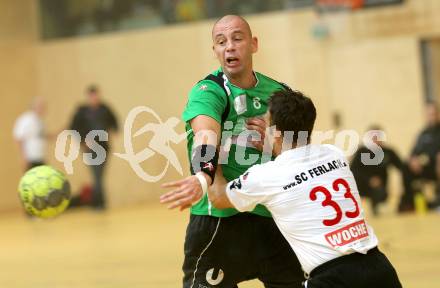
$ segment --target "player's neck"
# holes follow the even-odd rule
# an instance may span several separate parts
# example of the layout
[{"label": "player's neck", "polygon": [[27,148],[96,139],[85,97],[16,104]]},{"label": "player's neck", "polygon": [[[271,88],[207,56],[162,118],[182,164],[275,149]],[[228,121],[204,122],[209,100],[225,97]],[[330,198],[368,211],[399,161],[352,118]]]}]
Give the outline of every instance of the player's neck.
[{"label": "player's neck", "polygon": [[225,75],[227,76],[230,83],[240,88],[244,89],[248,89],[253,88],[257,84],[257,80],[255,75],[253,71],[251,69],[250,72],[240,75]]},{"label": "player's neck", "polygon": [[281,142],[274,142],[273,147],[273,156],[277,157],[283,153],[284,152],[290,151],[293,150],[306,146],[310,144],[310,141],[309,141],[305,144],[299,144],[295,142],[294,142],[290,148],[283,147],[283,143]]}]

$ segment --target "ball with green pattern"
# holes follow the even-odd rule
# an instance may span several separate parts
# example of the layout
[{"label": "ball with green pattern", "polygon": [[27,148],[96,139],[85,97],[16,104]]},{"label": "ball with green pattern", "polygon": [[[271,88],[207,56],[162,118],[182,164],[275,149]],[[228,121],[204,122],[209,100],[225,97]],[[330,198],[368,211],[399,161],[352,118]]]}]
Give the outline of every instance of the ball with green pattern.
[{"label": "ball with green pattern", "polygon": [[59,214],[65,210],[69,204],[70,198],[70,185],[63,173],[47,165],[42,165],[28,170],[21,179],[18,188],[20,198],[26,211],[32,215],[43,218],[50,218]]}]

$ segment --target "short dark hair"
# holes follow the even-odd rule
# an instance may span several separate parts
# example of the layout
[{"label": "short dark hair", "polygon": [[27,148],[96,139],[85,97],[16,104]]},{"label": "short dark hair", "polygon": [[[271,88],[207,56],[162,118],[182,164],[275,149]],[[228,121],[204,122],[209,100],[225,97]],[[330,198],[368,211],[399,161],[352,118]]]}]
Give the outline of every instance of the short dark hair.
[{"label": "short dark hair", "polygon": [[383,131],[383,128],[378,124],[373,124],[371,125],[370,125],[368,129],[369,131],[374,130],[378,130]]},{"label": "short dark hair", "polygon": [[99,90],[98,86],[94,84],[92,84],[88,86],[87,89],[87,94],[93,94],[98,92]]},{"label": "short dark hair", "polygon": [[299,131],[307,131],[308,141],[309,143],[311,133],[313,129],[316,117],[316,109],[311,99],[303,94],[302,92],[293,90],[281,90],[275,92],[271,97],[269,101],[269,110],[271,118],[270,126],[275,125],[277,130],[279,130],[284,136],[284,132],[289,131],[294,132],[293,137],[293,141],[296,143],[298,139]]}]

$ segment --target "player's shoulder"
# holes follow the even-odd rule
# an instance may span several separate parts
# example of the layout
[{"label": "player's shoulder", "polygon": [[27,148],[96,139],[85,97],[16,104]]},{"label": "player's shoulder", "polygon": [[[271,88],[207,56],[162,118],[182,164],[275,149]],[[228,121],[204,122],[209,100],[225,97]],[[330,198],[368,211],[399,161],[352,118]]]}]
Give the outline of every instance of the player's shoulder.
[{"label": "player's shoulder", "polygon": [[204,80],[201,80],[192,87],[190,91],[190,96],[193,95],[197,95],[206,93],[210,93],[224,95],[225,93],[221,86],[212,80],[206,79],[202,79]]},{"label": "player's shoulder", "polygon": [[341,157],[345,157],[345,154],[343,150],[342,150],[338,147],[334,145],[330,144],[322,144],[320,145],[321,149],[325,149],[323,150],[328,153],[332,153],[336,154]]},{"label": "player's shoulder", "polygon": [[264,170],[263,165],[265,164],[256,164],[245,170],[247,171],[240,176],[240,180],[244,182],[249,185],[254,185],[260,183],[263,173],[264,175]]},{"label": "player's shoulder", "polygon": [[82,116],[87,113],[88,109],[88,106],[86,104],[82,104],[78,106],[77,107],[74,114],[76,115],[74,116]]},{"label": "player's shoulder", "polygon": [[267,166],[268,161],[267,163],[261,164],[256,164],[250,167],[247,171],[247,172],[252,173],[253,178],[257,178],[261,177],[262,174],[264,174],[264,170],[268,167]]},{"label": "player's shoulder", "polygon": [[23,121],[32,117],[32,113],[31,111],[27,111],[23,113],[18,116],[17,121],[17,122],[19,121]]},{"label": "player's shoulder", "polygon": [[224,89],[222,88],[224,84],[223,85],[224,81],[221,75],[221,70],[219,69],[212,72],[199,81],[195,84],[193,86],[190,93],[193,94],[199,94],[207,92],[221,93],[224,94]]},{"label": "player's shoulder", "polygon": [[80,112],[85,111],[87,110],[89,106],[86,104],[81,104],[79,105],[78,105],[76,109],[78,111],[82,111]]},{"label": "player's shoulder", "polygon": [[29,122],[29,113],[27,112],[25,112],[20,115],[19,115],[15,121],[15,124],[14,129],[20,129],[25,123]]},{"label": "player's shoulder", "polygon": [[230,183],[229,188],[232,189],[241,189],[242,191],[246,191],[246,193],[252,193],[261,192],[261,186],[263,182],[264,184],[264,179],[262,179],[261,169],[261,165],[259,164],[255,164],[257,165],[252,166],[244,173]]},{"label": "player's shoulder", "polygon": [[260,83],[264,85],[269,85],[274,86],[280,89],[288,90],[292,90],[287,84],[281,81],[276,80],[266,75],[259,72],[255,72],[259,82]]},{"label": "player's shoulder", "polygon": [[100,102],[100,107],[106,110],[110,110],[110,106],[106,103],[102,102],[101,104]]},{"label": "player's shoulder", "polygon": [[24,124],[33,123],[40,120],[37,114],[33,111],[27,111],[23,113],[18,117],[17,122],[18,123]]},{"label": "player's shoulder", "polygon": [[277,163],[274,162],[276,161],[270,161],[260,164],[256,164],[249,168],[244,175],[249,179],[249,181],[256,183],[262,183],[271,182],[270,180],[274,178],[274,172],[276,175],[276,172],[278,168]]}]

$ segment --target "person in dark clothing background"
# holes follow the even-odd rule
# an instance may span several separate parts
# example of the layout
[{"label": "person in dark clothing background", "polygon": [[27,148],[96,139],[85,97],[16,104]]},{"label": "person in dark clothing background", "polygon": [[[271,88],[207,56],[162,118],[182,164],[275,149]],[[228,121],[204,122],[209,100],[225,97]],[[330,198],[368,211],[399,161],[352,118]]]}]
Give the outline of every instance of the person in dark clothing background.
[{"label": "person in dark clothing background", "polygon": [[418,136],[410,157],[408,162],[404,165],[403,172],[403,176],[404,192],[400,200],[399,209],[400,212],[410,211],[414,211],[414,198],[416,190],[420,189],[420,185],[417,185],[418,180],[423,180],[434,181],[436,184],[436,199],[432,202],[427,204],[429,208],[434,208],[439,206],[440,202],[440,176],[440,123],[438,109],[435,103],[428,103],[426,107],[427,126]]},{"label": "person in dark clothing background", "polygon": [[[70,129],[78,131],[81,136],[81,145],[88,153],[92,153],[92,159],[94,159],[98,156],[93,147],[93,145],[100,145],[105,151],[106,156],[104,161],[98,165],[89,165],[91,170],[94,181],[91,198],[91,203],[81,203],[81,196],[79,196],[71,200],[71,206],[77,206],[81,204],[89,204],[96,209],[105,209],[106,205],[105,193],[103,185],[103,177],[106,164],[108,160],[110,146],[109,142],[110,140],[111,132],[116,132],[118,129],[118,123],[115,115],[109,107],[101,101],[100,91],[96,85],[90,85],[87,89],[87,104],[79,107],[76,111],[71,122]],[[95,143],[92,140],[89,144],[85,142],[86,135],[92,130],[103,130],[109,134],[109,141],[103,141],[96,136],[94,137]]]},{"label": "person in dark clothing background", "polygon": [[402,169],[402,162],[396,152],[382,141],[378,140],[378,136],[372,131],[382,131],[381,127],[375,125],[370,128],[372,135],[372,141],[377,145],[377,149],[382,149],[384,156],[383,160],[377,165],[366,165],[369,163],[363,163],[361,156],[364,153],[369,154],[369,158],[371,159],[377,151],[372,150],[362,145],[356,152],[353,157],[351,165],[352,171],[357,183],[359,192],[362,197],[370,198],[373,214],[377,216],[379,213],[378,208],[379,204],[386,201],[388,197],[388,187],[387,189],[389,168],[392,166],[400,170]]}]

